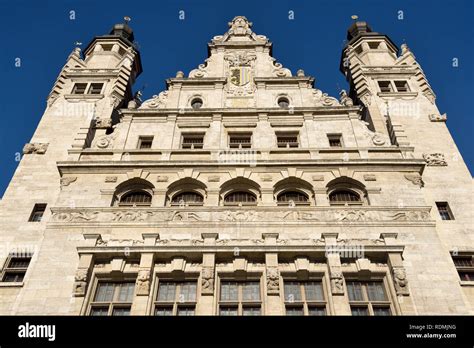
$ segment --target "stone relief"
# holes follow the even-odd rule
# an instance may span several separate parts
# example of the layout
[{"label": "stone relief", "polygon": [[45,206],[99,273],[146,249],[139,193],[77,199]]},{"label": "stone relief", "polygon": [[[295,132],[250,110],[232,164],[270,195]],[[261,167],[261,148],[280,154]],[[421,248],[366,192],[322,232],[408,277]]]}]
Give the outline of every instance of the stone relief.
[{"label": "stone relief", "polygon": [[125,239],[113,239],[103,240],[102,238],[98,238],[96,242],[96,246],[101,246],[105,247],[106,246],[110,247],[117,246],[128,246],[143,245],[144,241],[143,240]]},{"label": "stone relief", "polygon": [[340,95],[340,104],[345,106],[349,106],[349,107],[354,105],[353,102],[353,100],[348,96],[346,91],[345,90],[341,90]]},{"label": "stone relief", "polygon": [[406,275],[405,269],[401,267],[397,267],[393,269],[393,271],[394,283],[397,295],[408,295],[408,281]]},{"label": "stone relief", "polygon": [[136,283],[136,294],[140,296],[145,295],[149,295],[150,285],[151,273],[149,269],[140,269],[138,272]]},{"label": "stone relief", "polygon": [[117,182],[118,177],[116,176],[109,176],[105,177],[105,182],[108,183],[113,183]]},{"label": "stone relief", "polygon": [[201,273],[201,283],[202,295],[213,295],[214,291],[214,267],[203,267]]},{"label": "stone relief", "polygon": [[112,127],[112,119],[108,118],[108,119],[97,118],[99,119],[95,119],[94,122],[93,127],[97,129],[106,129]]},{"label": "stone relief", "polygon": [[432,122],[446,122],[447,120],[447,114],[445,113],[443,114],[430,114],[429,116],[429,120]]},{"label": "stone relief", "polygon": [[339,270],[331,270],[330,276],[331,290],[331,291],[333,295],[343,295],[344,293],[344,288],[343,283],[344,285],[343,275],[341,271]]},{"label": "stone relief", "polygon": [[208,75],[208,73],[206,69],[207,67],[207,63],[208,63],[210,58],[207,58],[204,64],[200,64],[197,69],[193,69],[189,74],[188,77],[191,78],[200,78],[207,77]]},{"label": "stone relief", "polygon": [[87,287],[87,281],[89,272],[89,268],[80,268],[76,270],[76,271],[74,279],[74,296],[78,297],[83,296],[85,296],[86,291]]},{"label": "stone relief", "polygon": [[273,72],[274,76],[279,77],[291,77],[292,75],[291,71],[289,69],[285,68],[284,68],[282,64],[278,62],[275,61],[277,60],[273,57],[269,56],[269,58],[274,68],[273,67]]},{"label": "stone relief", "polygon": [[266,272],[267,292],[268,295],[279,294],[279,272],[278,267],[267,267]]},{"label": "stone relief", "polygon": [[361,120],[361,122],[363,125],[363,131],[365,136],[370,140],[373,145],[380,146],[386,144],[390,145],[390,140],[388,136],[381,133],[375,132],[369,129],[369,123]]},{"label": "stone relief", "polygon": [[340,106],[339,102],[336,98],[328,96],[328,94],[327,93],[323,93],[321,90],[317,89],[313,89],[312,94],[313,94],[313,98],[317,106]]},{"label": "stone relief", "polygon": [[373,174],[364,174],[363,177],[365,181],[376,181],[376,176]]},{"label": "stone relief", "polygon": [[424,181],[423,183],[422,176],[418,173],[413,173],[411,174],[405,174],[404,177],[413,184],[421,188],[422,187],[424,186]]},{"label": "stone relief", "polygon": [[60,186],[69,186],[69,185],[77,180],[77,177],[68,177],[64,178],[61,178],[60,181]]},{"label": "stone relief", "polygon": [[444,154],[440,153],[432,153],[430,154],[423,154],[423,157],[428,166],[447,166],[447,162],[446,162]]},{"label": "stone relief", "polygon": [[23,149],[23,154],[45,154],[47,150],[49,143],[26,143]]},{"label": "stone relief", "polygon": [[[386,221],[430,221],[430,216],[427,210],[410,210],[393,208],[383,209],[329,209],[307,210],[285,209],[265,210],[257,211],[253,210],[223,211],[188,211],[157,209],[138,210],[132,208],[128,210],[111,210],[105,211],[80,208],[75,209],[55,208],[51,218],[55,222],[115,222],[127,223],[150,222],[186,222],[211,221],[234,222],[289,221],[299,221],[355,222]],[[63,211],[56,211],[60,209],[66,209]]]}]

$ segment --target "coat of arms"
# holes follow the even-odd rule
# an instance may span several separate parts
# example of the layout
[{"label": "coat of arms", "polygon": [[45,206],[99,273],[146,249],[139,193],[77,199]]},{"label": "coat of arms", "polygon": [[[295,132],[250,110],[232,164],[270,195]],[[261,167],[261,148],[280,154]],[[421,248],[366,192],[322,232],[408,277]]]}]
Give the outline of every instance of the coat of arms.
[{"label": "coat of arms", "polygon": [[230,81],[233,85],[238,86],[243,86],[247,85],[250,81],[250,68],[248,67],[235,67],[230,69]]}]

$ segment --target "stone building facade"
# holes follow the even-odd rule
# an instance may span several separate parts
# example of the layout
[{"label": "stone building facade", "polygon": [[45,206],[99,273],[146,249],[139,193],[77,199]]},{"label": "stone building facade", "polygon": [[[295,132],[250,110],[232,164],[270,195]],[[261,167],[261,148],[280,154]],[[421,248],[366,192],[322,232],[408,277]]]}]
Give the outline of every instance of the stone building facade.
[{"label": "stone building facade", "polygon": [[251,22],[241,16],[233,18],[225,35],[215,36],[208,45],[210,57],[187,75],[181,72],[166,81],[167,89],[145,101],[131,87],[143,68],[131,28],[125,24],[115,25],[110,34],[94,38],[83,51],[76,47],[68,58],[48,96],[46,110],[0,203],[1,280],[0,285],[0,314],[95,315],[381,315],[474,314],[472,178],[446,126],[446,114],[441,114],[435,103],[435,95],[413,53],[405,44],[399,49],[388,36],[372,31],[365,22],[355,22],[348,30],[347,44],[342,52],[340,68],[350,87],[335,99],[315,87],[313,78],[298,70],[295,75],[272,57],[272,45],[265,36],[253,33]]}]

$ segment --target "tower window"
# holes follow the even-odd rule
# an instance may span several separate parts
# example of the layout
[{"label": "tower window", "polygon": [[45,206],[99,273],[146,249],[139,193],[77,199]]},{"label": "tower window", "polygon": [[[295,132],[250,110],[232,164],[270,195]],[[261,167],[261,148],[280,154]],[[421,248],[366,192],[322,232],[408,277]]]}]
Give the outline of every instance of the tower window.
[{"label": "tower window", "polygon": [[153,137],[154,136],[141,136],[143,137],[139,137],[138,148],[141,149],[149,149],[152,147]]},{"label": "tower window", "polygon": [[22,282],[23,280],[31,260],[31,255],[22,256],[18,256],[13,254],[11,254],[8,258],[5,264],[6,265],[2,272],[1,282]]},{"label": "tower window", "polygon": [[448,203],[446,202],[436,202],[436,205],[438,209],[440,216],[442,220],[454,220],[454,217],[452,213]]},{"label": "tower window", "polygon": [[380,44],[380,42],[369,42],[368,44],[370,49],[378,49]]},{"label": "tower window", "polygon": [[198,98],[194,98],[191,102],[191,107],[196,110],[201,108],[203,104],[203,103],[202,99]]},{"label": "tower window", "polygon": [[205,134],[199,133],[195,134],[183,134],[182,139],[182,148],[185,149],[203,149],[204,135]]},{"label": "tower window", "polygon": [[284,108],[288,108],[290,103],[289,102],[288,98],[284,97],[280,97],[278,100],[278,103],[279,107]]},{"label": "tower window", "polygon": [[390,81],[378,81],[378,84],[381,92],[384,93],[388,93],[393,92],[392,87]]},{"label": "tower window", "polygon": [[394,81],[395,87],[396,85],[397,92],[409,92],[409,89],[407,81]]},{"label": "tower window", "polygon": [[328,139],[330,147],[342,147],[342,135],[340,134],[328,134]]},{"label": "tower window", "polygon": [[101,94],[102,90],[104,84],[102,83],[91,83],[90,86],[88,94],[95,94],[93,95]]},{"label": "tower window", "polygon": [[39,222],[41,221],[43,216],[46,209],[47,204],[35,204],[35,205],[29,219],[29,222]]},{"label": "tower window", "polygon": [[240,133],[238,134],[230,134],[229,137],[229,147],[232,148],[251,148],[251,140],[252,136],[251,133]]},{"label": "tower window", "polygon": [[296,148],[299,146],[298,141],[298,133],[279,133],[281,134],[277,134],[277,144],[278,148]]},{"label": "tower window", "polygon": [[72,94],[84,94],[86,90],[87,86],[87,83],[75,83],[74,88],[73,86]]},{"label": "tower window", "polygon": [[474,266],[473,255],[471,254],[465,254],[463,255],[458,255],[456,256],[452,255],[452,258],[457,271],[458,271],[459,276],[462,281],[474,281]]}]

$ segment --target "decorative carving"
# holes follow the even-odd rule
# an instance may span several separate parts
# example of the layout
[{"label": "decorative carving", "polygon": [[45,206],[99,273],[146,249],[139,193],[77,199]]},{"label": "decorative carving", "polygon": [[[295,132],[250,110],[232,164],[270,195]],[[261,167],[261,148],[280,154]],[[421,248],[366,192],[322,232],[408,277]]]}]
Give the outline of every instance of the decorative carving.
[{"label": "decorative carving", "polygon": [[267,182],[271,182],[272,180],[272,176],[268,174],[263,174],[265,175],[261,175],[260,177],[262,181]]},{"label": "decorative carving", "polygon": [[99,212],[89,211],[85,211],[81,212],[64,212],[53,214],[53,220],[60,222],[79,222],[96,220],[98,216]]},{"label": "decorative carving", "polygon": [[445,159],[444,154],[440,153],[433,153],[431,154],[423,154],[423,157],[428,166],[447,166],[447,163]]},{"label": "decorative carving", "polygon": [[168,182],[168,176],[158,176],[156,181],[159,182]]},{"label": "decorative carving", "polygon": [[224,58],[225,61],[228,61],[229,67],[248,67],[252,66],[252,62],[256,60],[256,55],[252,54],[250,54],[246,51],[241,51],[243,52],[234,52],[236,53],[226,55]]},{"label": "decorative carving", "polygon": [[331,291],[333,295],[343,295],[344,293],[344,288],[343,283],[344,285],[343,275],[341,271],[337,269],[331,271],[330,275]]},{"label": "decorative carving", "polygon": [[252,29],[251,31],[252,23],[253,22],[249,22],[246,17],[242,16],[237,16],[230,22],[228,22],[229,29],[228,32],[229,35],[240,36],[244,36],[252,34]]},{"label": "decorative carving", "polygon": [[107,183],[113,183],[117,182],[117,178],[118,180],[117,176],[106,176],[105,181]]},{"label": "decorative carving", "polygon": [[269,57],[272,62],[274,67],[273,72],[273,74],[277,77],[291,77],[292,75],[291,71],[289,69],[285,68],[284,68],[282,64],[278,62],[276,62],[276,59],[270,56],[271,57]]},{"label": "decorative carving", "polygon": [[214,291],[214,267],[203,267],[201,273],[201,281],[202,295],[213,295]]},{"label": "decorative carving", "polygon": [[151,273],[149,269],[139,269],[138,274],[136,282],[136,294],[139,296],[145,295],[145,296],[149,295],[150,285]]},{"label": "decorative carving", "polygon": [[364,121],[361,121],[364,127],[363,126],[363,131],[366,137],[369,138],[372,143],[373,144],[377,146],[381,146],[385,144],[386,143],[390,143],[390,139],[385,135],[381,133],[375,132],[374,132],[368,128],[369,123]]},{"label": "decorative carving", "polygon": [[365,211],[359,210],[343,210],[335,212],[336,220],[339,221],[369,221],[378,220],[378,216],[376,212]]},{"label": "decorative carving", "polygon": [[177,71],[176,76],[176,78],[184,78],[184,72],[180,71]]},{"label": "decorative carving", "polygon": [[363,103],[365,107],[367,107],[371,105],[372,97],[372,95],[370,91],[367,91],[365,94],[360,97],[361,102]]},{"label": "decorative carving", "polygon": [[313,175],[312,178],[313,181],[324,181],[324,175]]},{"label": "decorative carving", "polygon": [[197,69],[193,69],[189,74],[189,78],[202,78],[207,76],[208,74],[206,69],[207,67],[207,62],[209,61],[209,57],[205,60],[205,64],[200,64]]},{"label": "decorative carving", "polygon": [[220,177],[218,176],[209,176],[208,178],[208,182],[218,182],[220,181]]},{"label": "decorative carving", "polygon": [[156,108],[163,108],[166,106],[166,102],[169,95],[169,91],[162,91],[157,95],[153,95],[151,99],[146,100],[140,107],[140,109],[145,108],[155,109]]},{"label": "decorative carving", "polygon": [[100,148],[102,149],[107,148],[111,148],[115,139],[117,135],[117,133],[113,132],[112,134],[104,135],[98,137],[93,141],[92,146],[94,148]]},{"label": "decorative carving", "polygon": [[145,211],[135,211],[131,210],[129,211],[123,211],[113,212],[114,216],[111,221],[120,222],[125,222],[144,221],[153,213]]},{"label": "decorative carving", "polygon": [[49,145],[49,143],[26,143],[23,149],[23,154],[45,154]]},{"label": "decorative carving", "polygon": [[266,272],[267,292],[268,295],[278,295],[279,293],[279,272],[277,267],[267,267]]},{"label": "decorative carving", "polygon": [[405,174],[404,177],[413,184],[420,187],[420,188],[424,186],[424,181],[423,183],[422,176],[418,173],[413,173],[411,174]]},{"label": "decorative carving", "polygon": [[445,113],[443,114],[430,114],[429,116],[429,120],[432,122],[446,122],[447,120],[447,114]]},{"label": "decorative carving", "polygon": [[192,212],[185,212],[173,211],[170,217],[169,216],[169,221],[198,221],[202,220],[198,213]]},{"label": "decorative carving", "polygon": [[94,120],[94,123],[93,127],[97,129],[106,129],[112,127],[112,119],[109,119],[111,118],[106,119],[99,118]]},{"label": "decorative carving", "polygon": [[69,186],[69,185],[77,180],[77,177],[65,177],[60,179],[60,185],[61,187],[65,186]]},{"label": "decorative carving", "polygon": [[365,181],[376,181],[376,176],[373,174],[364,174],[363,177]]},{"label": "decorative carving", "polygon": [[329,106],[340,106],[339,102],[336,98],[328,96],[328,94],[327,93],[323,93],[321,90],[317,89],[313,89],[312,94],[316,105]]},{"label": "decorative carving", "polygon": [[397,295],[407,295],[409,294],[408,289],[408,281],[406,275],[405,269],[402,267],[397,267],[393,269],[393,271],[394,283]]},{"label": "decorative carving", "polygon": [[87,287],[87,281],[89,272],[89,268],[80,268],[76,270],[74,281],[75,279],[74,286],[74,296],[79,297],[85,296]]},{"label": "decorative carving", "polygon": [[346,91],[345,90],[341,90],[340,95],[340,104],[346,106],[353,106],[353,100],[348,96]]},{"label": "decorative carving", "polygon": [[300,77],[304,77],[305,75],[305,74],[304,70],[300,69],[298,69],[297,72],[297,76]]},{"label": "decorative carving", "polygon": [[245,211],[225,211],[219,218],[219,220],[224,221],[257,221],[258,219],[258,213],[254,211],[247,210]]},{"label": "decorative carving", "polygon": [[115,239],[103,240],[102,238],[98,238],[96,242],[96,246],[128,246],[143,245],[144,241],[143,240],[125,239]]}]

